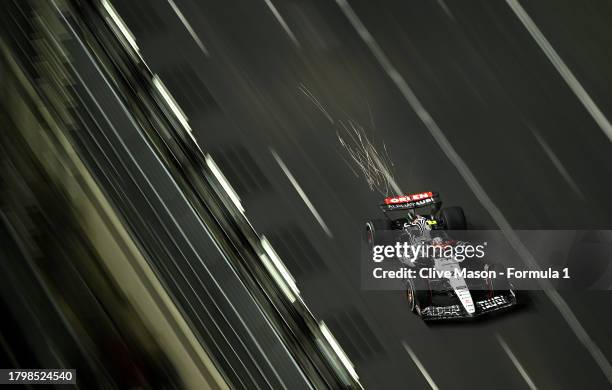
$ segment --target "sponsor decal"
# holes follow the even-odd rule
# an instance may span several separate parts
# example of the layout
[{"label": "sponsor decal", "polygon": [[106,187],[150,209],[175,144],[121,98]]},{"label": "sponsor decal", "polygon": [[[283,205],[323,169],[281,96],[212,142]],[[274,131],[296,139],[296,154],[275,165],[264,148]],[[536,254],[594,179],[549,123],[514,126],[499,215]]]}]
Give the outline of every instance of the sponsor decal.
[{"label": "sponsor decal", "polygon": [[422,192],[424,193],[419,193],[385,198],[384,202],[388,205],[406,203],[418,201],[434,197],[432,192]]},{"label": "sponsor decal", "polygon": [[432,198],[427,198],[422,200],[404,203],[398,203],[386,204],[386,210],[401,209],[407,209],[420,207],[426,205],[430,203],[434,203],[434,199]]}]

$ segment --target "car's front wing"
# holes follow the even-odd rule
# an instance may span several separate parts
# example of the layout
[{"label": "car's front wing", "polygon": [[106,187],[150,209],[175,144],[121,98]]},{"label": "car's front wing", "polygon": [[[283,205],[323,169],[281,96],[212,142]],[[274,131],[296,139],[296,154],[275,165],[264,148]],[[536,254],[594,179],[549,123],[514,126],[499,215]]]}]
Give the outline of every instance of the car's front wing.
[{"label": "car's front wing", "polygon": [[465,319],[479,317],[479,316],[507,309],[517,304],[515,293],[511,290],[503,293],[499,293],[491,298],[486,299],[475,302],[475,312],[470,314],[464,309],[460,303],[444,306],[435,306],[431,305],[426,307],[421,310],[420,314],[423,319],[428,321],[433,320]]}]

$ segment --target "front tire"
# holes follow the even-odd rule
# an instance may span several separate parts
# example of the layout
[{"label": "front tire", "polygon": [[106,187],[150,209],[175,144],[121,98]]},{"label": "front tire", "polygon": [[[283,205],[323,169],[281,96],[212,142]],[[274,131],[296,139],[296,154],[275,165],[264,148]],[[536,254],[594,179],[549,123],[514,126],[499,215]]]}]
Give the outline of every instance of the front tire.
[{"label": "front tire", "polygon": [[408,279],[407,282],[406,296],[410,310],[420,316],[421,312],[420,306],[418,301],[417,294],[413,281],[410,279]]}]

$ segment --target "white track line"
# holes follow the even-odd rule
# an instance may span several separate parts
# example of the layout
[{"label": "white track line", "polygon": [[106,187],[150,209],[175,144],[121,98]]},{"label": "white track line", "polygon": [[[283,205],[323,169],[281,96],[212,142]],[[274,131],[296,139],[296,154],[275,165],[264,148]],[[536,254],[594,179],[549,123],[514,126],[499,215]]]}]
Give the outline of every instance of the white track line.
[{"label": "white track line", "polygon": [[445,1],[443,0],[437,0],[437,1],[439,5],[449,18],[454,21],[456,20],[453,14],[448,7]]},{"label": "white track line", "polygon": [[318,212],[303,190],[294,177],[278,154],[271,148],[270,151],[277,163],[280,167],[291,183],[298,194],[302,199],[306,205],[317,221],[321,226],[327,235],[331,238],[334,238],[332,233]]},{"label": "white track line", "polygon": [[531,129],[534,136],[542,148],[553,164],[557,169],[561,175],[572,189],[582,200],[586,199],[579,187],[572,178],[560,160],[541,136],[538,132],[533,129]]},{"label": "white track line", "polygon": [[612,126],[608,120],[576,78],[531,18],[517,0],[506,0],[507,3],[539,46],[562,77],[608,138],[612,141]]},{"label": "white track line", "polygon": [[529,376],[526,371],[507,344],[499,334],[496,334],[497,339],[500,344],[514,365],[517,370],[523,378],[531,390],[537,390],[537,388],[532,380]]},{"label": "white track line", "polygon": [[207,49],[188,21],[186,19],[183,14],[180,10],[176,5],[173,0],[167,0],[169,4],[191,36],[192,38],[205,55],[206,57],[210,57],[209,51]]},{"label": "white track line", "polygon": [[273,4],[271,0],[264,0],[266,4],[278,22],[282,27],[285,31],[291,40],[297,47],[301,46],[299,42],[290,28],[278,11],[274,4]]},{"label": "white track line", "polygon": [[412,360],[426,380],[432,389],[433,390],[439,390],[438,386],[435,383],[432,378],[427,371],[415,354],[409,346],[404,340],[402,344],[404,348],[407,352]]},{"label": "white track line", "polygon": [[[469,168],[450,143],[430,114],[424,107],[415,94],[385,54],[350,6],[346,0],[336,0],[336,2],[384,70],[422,121],[447,157],[453,164],[482,205],[489,213],[513,248],[528,267],[535,270],[541,268],[527,248],[520,240],[505,217],[486,192]],[[540,286],[548,297],[557,308],[566,322],[578,339],[589,352],[611,384],[612,382],[612,366],[601,350],[590,337],[571,309],[549,281],[544,279],[539,279]]]}]

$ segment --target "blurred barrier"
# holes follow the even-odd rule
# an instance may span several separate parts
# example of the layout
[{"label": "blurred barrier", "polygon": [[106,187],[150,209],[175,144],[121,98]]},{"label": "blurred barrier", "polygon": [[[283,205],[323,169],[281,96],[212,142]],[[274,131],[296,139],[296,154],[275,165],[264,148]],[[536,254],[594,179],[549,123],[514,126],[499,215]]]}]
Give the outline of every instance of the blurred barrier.
[{"label": "blurred barrier", "polygon": [[[309,384],[317,388],[361,388],[357,375],[352,365],[325,325],[314,318],[301,298],[296,287],[292,288],[292,279],[271,247],[254,231],[233,191],[221,173],[211,169],[217,165],[205,156],[191,134],[188,122],[157,76],[152,74],[138,53],[138,45],[107,1],[71,1],[66,3],[53,2],[33,2],[36,6],[35,19],[42,23],[42,30],[36,33],[49,36],[36,51],[56,60],[42,65],[51,67],[47,75],[54,83],[42,87],[48,100],[40,106],[53,107],[54,113],[45,113],[50,117],[62,117],[64,125],[75,121],[71,104],[75,98],[62,87],[75,81],[73,72],[65,71],[62,57],[70,58],[74,53],[64,47],[63,40],[66,36],[74,35],[87,46],[88,55],[120,98],[144,133],[190,205],[204,223],[208,233],[261,310],[266,320],[308,379]],[[111,230],[122,226],[106,221],[106,228],[102,228],[100,213],[96,219],[93,209],[84,208],[79,217],[89,221],[92,234],[109,267],[116,267],[118,259],[114,258],[121,248],[106,245]],[[137,222],[127,217],[125,206],[131,200],[125,199],[126,193],[117,191],[112,203],[115,208],[121,205],[124,220],[130,223],[131,231],[150,258],[155,256],[157,244],[138,235]],[[66,137],[59,143],[69,145],[75,142],[68,128],[56,129]],[[124,286],[138,283],[119,272],[114,275]],[[235,368],[216,359],[215,364],[226,374]],[[146,299],[141,296],[148,287],[145,283],[143,289],[131,291],[133,298]],[[139,258],[136,265],[131,263],[132,270],[138,270],[146,264]],[[161,277],[158,263],[155,270],[145,275]],[[116,239],[127,240],[127,233],[123,231]],[[174,309],[162,314],[173,319]],[[196,353],[196,360],[205,360],[202,353]],[[28,74],[36,74],[39,69],[28,69]],[[108,203],[102,209],[106,212],[112,210]],[[177,357],[178,350],[172,356],[179,361],[186,356]],[[218,380],[218,375],[211,375],[208,379]],[[140,308],[148,307],[142,300]],[[29,57],[27,50],[21,56]],[[159,301],[169,303],[166,297]],[[187,335],[189,330],[180,326]],[[193,337],[183,336],[192,342]],[[185,316],[184,306],[180,313]]]},{"label": "blurred barrier", "polygon": [[[36,65],[40,78],[35,81],[48,93],[42,97],[16,60],[4,40],[0,40],[1,89],[0,104],[0,128],[2,132],[2,225],[7,231],[3,236],[3,275],[13,283],[4,283],[5,299],[13,312],[30,302],[29,313],[15,313],[18,323],[41,322],[39,327],[24,327],[24,343],[34,343],[33,360],[46,367],[62,364],[67,368],[77,368],[77,381],[81,388],[107,388],[122,387],[220,389],[227,388],[225,382],[172,301],[77,153],[66,134],[73,124],[66,112],[54,111],[71,105],[48,80],[63,81],[62,66],[51,52],[38,56]],[[45,42],[40,36],[35,43],[43,51]],[[45,102],[52,94],[56,96],[56,105]],[[12,364],[29,364],[16,357]],[[14,349],[26,349],[25,345],[15,344]],[[28,273],[22,269],[24,261],[28,266]]]}]

